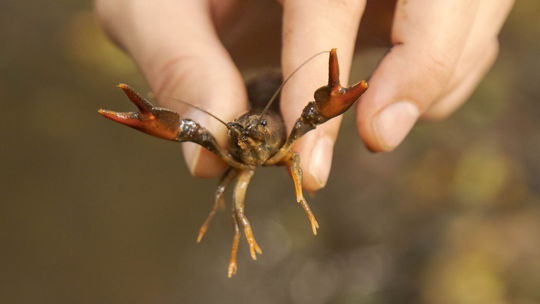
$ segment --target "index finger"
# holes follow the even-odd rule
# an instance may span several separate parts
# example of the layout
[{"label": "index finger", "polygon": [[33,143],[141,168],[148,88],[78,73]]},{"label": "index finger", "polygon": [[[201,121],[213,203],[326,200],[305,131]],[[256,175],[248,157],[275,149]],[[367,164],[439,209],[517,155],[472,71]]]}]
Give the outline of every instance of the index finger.
[{"label": "index finger", "polygon": [[[343,84],[347,84],[358,26],[365,7],[365,0],[346,0],[338,1],[316,0],[296,0],[294,1],[284,1],[282,67],[284,77],[288,76],[304,61],[311,56],[321,51],[337,48],[341,72],[340,79]],[[294,149],[301,155],[301,164],[304,174],[304,187],[310,190],[317,190],[326,184],[331,164],[333,147],[337,134],[341,118],[338,117],[329,121],[307,134],[295,144]],[[281,100],[281,108],[287,129],[290,131],[305,105],[312,100],[314,91],[328,82],[328,57],[321,56],[302,68],[289,82],[283,89]]]}]

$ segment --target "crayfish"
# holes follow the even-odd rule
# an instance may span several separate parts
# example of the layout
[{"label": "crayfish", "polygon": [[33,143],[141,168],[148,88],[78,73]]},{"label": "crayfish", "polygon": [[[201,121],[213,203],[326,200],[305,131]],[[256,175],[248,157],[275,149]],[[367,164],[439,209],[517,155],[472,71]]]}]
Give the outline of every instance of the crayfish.
[{"label": "crayfish", "polygon": [[[233,193],[232,218],[234,234],[228,272],[230,278],[237,270],[236,256],[242,229],[247,241],[252,259],[256,260],[258,254],[262,252],[254,237],[251,226],[244,212],[244,204],[247,187],[257,166],[285,166],[293,180],[296,193],[296,200],[303,208],[310,222],[315,236],[319,225],[302,193],[302,172],[299,154],[290,150],[295,141],[318,125],[345,112],[365,91],[369,87],[365,81],[349,87],[341,87],[339,79],[339,68],[336,49],[329,51],[329,77],[328,84],[316,90],[314,94],[314,100],[306,105],[300,117],[296,121],[290,135],[286,137],[284,123],[277,109],[270,108],[270,104],[278,95],[284,83],[279,75],[277,85],[263,88],[267,93],[252,93],[261,89],[261,83],[256,81],[247,84],[251,110],[237,118],[232,122],[224,123],[228,131],[228,145],[226,149],[220,146],[212,134],[197,122],[187,118],[181,119],[179,114],[168,109],[156,107],[125,84],[117,85],[138,108],[139,112],[122,113],[100,109],[99,113],[107,118],[160,138],[181,142],[188,141],[198,144],[217,155],[229,165],[221,179],[215,195],[214,204],[206,220],[200,229],[197,241],[200,242],[218,208],[224,206],[223,194],[227,186],[236,178],[236,183]],[[261,107],[253,100],[260,100],[270,96],[267,92],[275,92],[265,107]],[[218,119],[215,115],[207,113]]]}]

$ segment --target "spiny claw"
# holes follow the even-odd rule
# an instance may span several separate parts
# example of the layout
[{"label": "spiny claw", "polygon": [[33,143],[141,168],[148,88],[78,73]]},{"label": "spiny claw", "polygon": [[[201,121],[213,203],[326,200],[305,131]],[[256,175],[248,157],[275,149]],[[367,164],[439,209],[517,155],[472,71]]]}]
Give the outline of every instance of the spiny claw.
[{"label": "spiny claw", "polygon": [[330,51],[329,64],[329,78],[328,85],[320,88],[314,93],[315,103],[320,114],[327,119],[330,119],[343,113],[368,89],[368,84],[364,81],[361,82],[348,88],[343,87],[340,85],[339,74],[339,67],[336,50],[335,48]]},{"label": "spiny claw", "polygon": [[262,253],[262,251],[258,244],[256,243],[255,239],[251,239],[250,241],[248,238],[248,242],[250,251],[251,258],[254,260],[257,260],[257,252],[260,256]]},{"label": "spiny claw", "polygon": [[314,218],[316,217],[311,217],[309,218],[312,228],[313,234],[316,235],[317,235],[317,230],[319,227],[319,225],[316,219]]},{"label": "spiny claw", "polygon": [[314,235],[317,235],[317,229],[319,229],[319,225],[307,202],[303,197],[303,194],[302,196],[298,198],[298,203],[304,208],[305,212],[307,215],[311,225],[312,229]]},{"label": "spiny claw", "polygon": [[138,108],[140,112],[118,112],[101,109],[97,112],[107,118],[139,130],[154,136],[170,140],[174,140],[177,138],[180,119],[179,114],[173,111],[167,109],[156,107],[139,95],[126,84],[119,84],[118,87],[121,88],[128,97]]},{"label": "spiny claw", "polygon": [[262,250],[261,249],[254,239],[253,238],[253,242],[249,242],[248,240],[250,252],[251,257],[253,260],[257,260],[257,254],[261,255],[262,254]]},{"label": "spiny claw", "polygon": [[215,214],[218,209],[224,209],[224,205],[225,203],[221,192],[220,194],[216,199],[214,205],[209,214],[207,218],[201,227],[197,238],[197,243],[201,243],[200,242],[208,229],[209,226]]},{"label": "spiny claw", "polygon": [[229,263],[228,270],[228,278],[231,278],[232,276],[232,275],[236,274],[237,270],[237,266],[236,261],[232,261]]},{"label": "spiny claw", "polygon": [[253,260],[257,260],[257,258],[256,253],[261,254],[262,254],[262,250],[261,249],[254,238],[252,230],[248,227],[247,227],[245,228],[244,229],[244,233],[249,246],[250,252],[250,254]]},{"label": "spiny claw", "polygon": [[205,222],[201,227],[199,231],[199,233],[197,237],[197,243],[200,243],[208,228],[208,224]]},{"label": "spiny claw", "polygon": [[255,242],[255,248],[256,252],[260,255],[262,254],[262,251],[258,244]]}]

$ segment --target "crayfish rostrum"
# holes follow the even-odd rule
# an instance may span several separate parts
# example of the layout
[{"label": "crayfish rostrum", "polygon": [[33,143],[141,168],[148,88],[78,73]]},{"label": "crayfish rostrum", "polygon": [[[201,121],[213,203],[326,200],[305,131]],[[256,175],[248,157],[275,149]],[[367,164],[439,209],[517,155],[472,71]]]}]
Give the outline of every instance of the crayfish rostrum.
[{"label": "crayfish rostrum", "polygon": [[[156,107],[140,96],[125,84],[118,85],[138,108],[139,112],[122,113],[100,109],[99,113],[108,118],[157,137],[180,142],[191,141],[209,150],[225,161],[229,166],[221,179],[215,195],[214,205],[208,217],[200,229],[197,241],[200,242],[208,227],[217,209],[224,206],[223,194],[227,186],[236,178],[236,183],[233,193],[232,215],[234,234],[228,272],[229,278],[237,271],[236,256],[242,228],[249,246],[251,257],[256,260],[256,255],[262,252],[254,237],[251,226],[244,212],[244,205],[246,190],[257,166],[285,166],[294,182],[297,202],[303,207],[311,224],[314,235],[319,226],[303,195],[302,188],[302,172],[299,155],[291,150],[293,143],[302,136],[320,124],[345,112],[369,86],[363,81],[351,87],[341,87],[339,79],[339,68],[336,49],[331,49],[329,57],[329,77],[328,84],[316,90],[314,94],[314,101],[308,103],[297,120],[290,134],[286,137],[284,124],[278,110],[269,107],[270,102],[263,108],[257,100],[267,100],[275,91],[273,101],[282,85],[280,75],[276,85],[261,85],[261,81],[268,83],[268,79],[255,80],[247,84],[251,110],[233,121],[225,124],[228,130],[228,147],[224,148],[218,145],[213,135],[204,127],[189,118],[181,119],[179,114],[168,109]],[[262,87],[265,92],[260,92]]]}]

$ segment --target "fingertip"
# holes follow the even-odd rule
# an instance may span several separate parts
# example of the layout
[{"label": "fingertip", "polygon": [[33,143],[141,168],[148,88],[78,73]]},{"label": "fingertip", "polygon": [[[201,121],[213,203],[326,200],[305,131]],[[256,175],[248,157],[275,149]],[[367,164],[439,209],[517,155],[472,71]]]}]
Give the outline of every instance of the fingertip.
[{"label": "fingertip", "polygon": [[405,138],[415,124],[419,117],[441,93],[448,81],[450,70],[447,64],[439,66],[415,52],[413,47],[406,45],[394,46],[391,52],[387,54],[377,68],[370,80],[370,88],[360,98],[356,113],[359,133],[368,149],[373,152],[388,152],[394,150]]},{"label": "fingertip", "polygon": [[373,132],[373,136],[368,137],[375,140],[369,145],[375,150],[388,152],[394,150],[406,137],[418,119],[419,115],[418,107],[412,102],[408,101],[398,101],[385,107],[378,113],[374,117],[371,122],[371,132]]},{"label": "fingertip", "polygon": [[334,145],[335,141],[333,137],[329,135],[320,135],[315,132],[313,133],[309,133],[300,141],[296,144],[294,150],[300,154],[301,166],[303,170],[303,188],[309,191],[316,191],[324,187],[327,182],[331,168]]},{"label": "fingertip", "polygon": [[224,172],[226,168],[226,164],[222,160],[212,153],[206,149],[205,149],[200,146],[193,143],[184,143],[183,146],[184,157],[189,170],[192,175],[197,177],[206,178],[212,178]]},{"label": "fingertip", "polygon": [[311,159],[308,171],[313,178],[313,183],[311,180],[309,184],[314,184],[315,188],[309,190],[316,190],[322,188],[326,185],[330,172],[333,152],[334,142],[330,137],[326,136],[317,139],[312,150],[311,155]]}]

